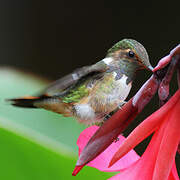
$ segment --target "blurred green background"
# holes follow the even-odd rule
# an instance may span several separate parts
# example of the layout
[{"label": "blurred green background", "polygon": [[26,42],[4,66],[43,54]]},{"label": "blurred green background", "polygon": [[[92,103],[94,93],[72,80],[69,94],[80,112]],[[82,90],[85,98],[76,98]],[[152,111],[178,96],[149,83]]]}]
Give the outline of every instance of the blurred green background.
[{"label": "blurred green background", "polygon": [[[0,67],[14,67],[23,70],[24,73],[5,68],[0,68],[0,146],[0,157],[1,161],[0,166],[1,171],[0,175],[0,179],[16,179],[20,180],[33,179],[83,179],[85,178],[106,179],[111,176],[109,173],[103,173],[88,167],[76,177],[71,176],[77,157],[77,152],[76,141],[79,134],[85,127],[76,123],[72,118],[64,118],[56,114],[42,110],[27,110],[11,107],[8,103],[4,102],[5,98],[17,97],[23,95],[33,94],[43,89],[49,82],[45,79],[52,80],[57,79],[79,67],[92,64],[102,59],[106,54],[107,49],[120,39],[127,38],[134,38],[143,44],[146,48],[149,54],[152,65],[155,66],[159,59],[169,53],[170,50],[180,42],[179,34],[180,30],[179,20],[180,18],[179,9],[180,1],[172,1],[171,4],[167,1],[148,2],[132,1],[113,1],[105,0],[93,1],[53,0],[49,1],[31,0],[6,0],[0,1]],[[139,123],[159,106],[156,98],[152,101],[124,133],[126,135]],[[150,73],[140,72],[137,76],[133,89],[129,97],[137,91],[150,75]],[[141,155],[149,141],[147,140],[135,149]],[[176,83],[172,83],[171,92],[177,88]],[[179,155],[177,158],[178,170],[180,166]]]}]

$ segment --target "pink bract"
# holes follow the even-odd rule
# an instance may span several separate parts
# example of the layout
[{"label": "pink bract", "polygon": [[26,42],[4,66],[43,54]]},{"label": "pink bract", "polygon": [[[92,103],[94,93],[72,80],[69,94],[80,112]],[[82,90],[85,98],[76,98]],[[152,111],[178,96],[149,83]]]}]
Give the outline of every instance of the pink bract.
[{"label": "pink bract", "polygon": [[[179,131],[180,127],[180,120],[179,116],[180,110],[180,89],[170,99],[170,92],[169,90],[172,77],[177,68],[177,79],[179,87],[180,88],[180,45],[177,45],[170,53],[170,54],[160,60],[158,64],[154,69],[151,77],[141,88],[134,97],[129,100],[128,102],[99,128],[95,126],[89,128],[82,133],[78,141],[78,146],[79,144],[81,154],[78,160],[72,175],[76,175],[88,162],[88,165],[103,171],[120,171],[120,173],[110,179],[113,180],[179,180],[175,162],[175,156],[177,151],[180,152],[180,135]],[[126,139],[119,135],[119,141],[115,143],[113,141],[142,110],[155,94],[158,90],[160,108],[146,119],[132,131]],[[139,158],[133,149],[135,147],[151,134],[152,134],[152,138],[147,148],[141,157]]]},{"label": "pink bract", "polygon": [[[87,165],[98,169],[102,171],[118,171],[128,167],[138,160],[139,158],[139,157],[134,150],[132,150],[128,153],[120,160],[114,165],[110,168],[108,168],[109,163],[112,158],[114,154],[125,139],[126,138],[121,135],[120,135],[117,140],[117,141],[112,143],[107,149],[96,158],[94,160],[87,164]],[[91,126],[83,131],[80,135],[77,141],[77,144],[79,148],[79,155],[89,140],[92,136],[98,129],[100,127],[96,126]]]}]

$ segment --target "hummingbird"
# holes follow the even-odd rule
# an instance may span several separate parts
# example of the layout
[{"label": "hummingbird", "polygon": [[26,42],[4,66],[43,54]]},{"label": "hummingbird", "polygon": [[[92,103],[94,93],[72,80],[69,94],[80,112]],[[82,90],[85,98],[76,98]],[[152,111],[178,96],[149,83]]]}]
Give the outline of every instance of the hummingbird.
[{"label": "hummingbird", "polygon": [[131,39],[123,39],[110,48],[107,52],[107,54],[104,59],[92,65],[83,67],[78,69],[54,82],[48,86],[45,90],[38,95],[12,99],[9,99],[12,105],[20,107],[35,108],[42,108],[61,114],[66,117],[74,117],[81,123],[88,125],[97,124],[101,124],[106,120],[115,112],[124,105],[126,99],[131,89],[133,80],[134,80],[137,71],[144,69],[152,71],[153,67],[151,66],[147,52],[143,45],[135,40]]}]

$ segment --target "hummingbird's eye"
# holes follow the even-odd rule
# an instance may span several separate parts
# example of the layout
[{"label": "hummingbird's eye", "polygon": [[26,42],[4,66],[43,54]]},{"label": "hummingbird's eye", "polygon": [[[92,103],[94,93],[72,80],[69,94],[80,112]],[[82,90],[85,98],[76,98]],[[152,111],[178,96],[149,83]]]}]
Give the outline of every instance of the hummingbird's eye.
[{"label": "hummingbird's eye", "polygon": [[128,53],[129,57],[133,58],[135,55],[133,51],[129,51]]}]

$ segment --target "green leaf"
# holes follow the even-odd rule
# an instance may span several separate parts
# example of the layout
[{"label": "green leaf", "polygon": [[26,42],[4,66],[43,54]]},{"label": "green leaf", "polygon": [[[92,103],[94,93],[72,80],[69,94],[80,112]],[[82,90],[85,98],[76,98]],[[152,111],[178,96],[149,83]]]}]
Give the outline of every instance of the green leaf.
[{"label": "green leaf", "polygon": [[3,100],[5,99],[27,95],[31,95],[37,93],[47,85],[47,82],[24,73],[8,69],[0,69],[0,82],[1,86],[0,91],[1,100],[0,107],[0,142],[1,146],[0,151],[0,179],[9,180],[45,180],[54,179],[52,180],[69,179],[105,179],[109,178],[113,174],[101,172],[93,168],[87,167],[79,173],[78,177],[73,177],[71,175],[77,159],[77,147],[76,142],[80,133],[85,127],[79,124],[72,118],[65,118],[57,114],[43,110],[31,109],[26,109],[13,107]]}]

